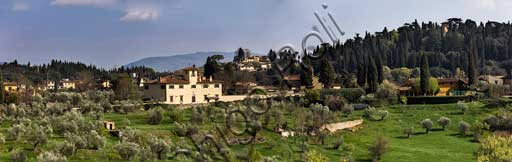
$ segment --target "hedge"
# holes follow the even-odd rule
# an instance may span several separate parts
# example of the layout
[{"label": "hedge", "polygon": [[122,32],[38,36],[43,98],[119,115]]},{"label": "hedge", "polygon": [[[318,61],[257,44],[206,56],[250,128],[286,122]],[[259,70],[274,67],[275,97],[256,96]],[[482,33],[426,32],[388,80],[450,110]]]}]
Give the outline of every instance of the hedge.
[{"label": "hedge", "polygon": [[365,95],[365,93],[364,89],[358,88],[344,88],[336,90],[334,89],[325,89],[321,91],[321,95],[323,99],[324,98],[329,95],[345,97],[343,98],[347,99],[350,103],[358,102],[361,97],[361,96]]},{"label": "hedge", "polygon": [[407,99],[407,104],[441,104],[452,103],[456,103],[459,101],[470,101],[472,100],[471,96],[408,96]]}]

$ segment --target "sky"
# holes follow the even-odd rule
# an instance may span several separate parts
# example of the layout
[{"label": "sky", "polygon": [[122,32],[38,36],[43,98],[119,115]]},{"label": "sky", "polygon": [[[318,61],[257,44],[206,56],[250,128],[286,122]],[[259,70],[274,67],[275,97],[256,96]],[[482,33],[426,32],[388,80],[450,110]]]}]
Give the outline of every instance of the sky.
[{"label": "sky", "polygon": [[[318,12],[319,16],[327,18],[327,12],[331,13],[340,27],[347,34],[338,38],[342,40],[353,37],[358,33],[381,31],[385,27],[391,30],[413,20],[442,22],[451,17],[456,17],[478,21],[489,21],[508,22],[512,17],[512,1],[508,0],[0,0],[0,61],[11,61],[15,59],[22,63],[42,64],[54,59],[77,61],[106,68],[123,65],[142,58],[154,56],[166,56],[203,51],[234,51],[240,47],[247,48],[256,53],[266,54],[270,49],[278,49],[285,44],[291,44],[299,48],[303,37],[316,28],[326,41],[328,37],[312,13]],[[313,38],[311,44],[318,43]],[[321,6],[326,4],[327,10]]]}]

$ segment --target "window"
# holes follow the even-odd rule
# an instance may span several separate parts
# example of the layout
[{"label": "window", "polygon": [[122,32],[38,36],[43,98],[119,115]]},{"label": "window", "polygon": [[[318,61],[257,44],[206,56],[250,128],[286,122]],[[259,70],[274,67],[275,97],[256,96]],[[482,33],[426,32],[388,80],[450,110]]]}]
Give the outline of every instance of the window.
[{"label": "window", "polygon": [[[144,89],[147,90],[149,89],[149,86],[148,85],[144,85]],[[54,89],[52,87],[49,88]]]},{"label": "window", "polygon": [[179,88],[182,89],[184,88],[184,85],[179,85]]},{"label": "window", "polygon": [[166,89],[166,85],[161,85],[161,89]]},{"label": "window", "polygon": [[183,95],[180,95],[180,102],[183,102]]},{"label": "window", "polygon": [[171,96],[170,96],[169,100],[171,101],[169,102],[174,102],[173,99],[175,97]]},{"label": "window", "polygon": [[192,103],[195,103],[196,102],[196,98],[194,94],[192,97]]},{"label": "window", "polygon": [[207,101],[208,99],[207,95],[204,95],[204,100]]},{"label": "window", "polygon": [[208,88],[209,87],[208,84],[203,84],[203,88]]},{"label": "window", "polygon": [[170,85],[170,87],[169,85],[170,89],[174,89],[174,85]]},{"label": "window", "polygon": [[218,94],[215,95],[218,99],[219,95]]},{"label": "window", "polygon": [[219,88],[221,86],[219,84],[215,84],[214,86],[215,88]]},{"label": "window", "polygon": [[196,85],[191,85],[191,88],[195,89],[196,87]]}]

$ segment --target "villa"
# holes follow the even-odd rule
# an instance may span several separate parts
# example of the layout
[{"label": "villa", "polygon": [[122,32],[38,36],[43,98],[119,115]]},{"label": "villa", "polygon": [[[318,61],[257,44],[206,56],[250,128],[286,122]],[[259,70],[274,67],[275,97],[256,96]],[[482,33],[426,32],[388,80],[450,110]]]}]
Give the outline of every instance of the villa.
[{"label": "villa", "polygon": [[221,98],[222,94],[222,81],[213,80],[212,76],[208,78],[199,76],[198,68],[194,67],[184,68],[186,77],[182,78],[175,77],[173,76],[161,77],[156,80],[150,81],[144,84],[143,93],[143,100],[150,100],[155,101],[166,104],[196,104],[207,103],[211,101],[217,101]]}]

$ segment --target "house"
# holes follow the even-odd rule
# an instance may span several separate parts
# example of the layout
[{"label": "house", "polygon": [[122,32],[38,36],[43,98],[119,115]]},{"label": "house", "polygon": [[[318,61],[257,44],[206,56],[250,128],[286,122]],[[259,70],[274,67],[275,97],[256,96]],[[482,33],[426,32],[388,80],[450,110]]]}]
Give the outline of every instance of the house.
[{"label": "house", "polygon": [[108,89],[112,87],[112,85],[110,81],[111,80],[105,80],[103,81],[102,81],[100,85],[101,85],[101,88],[106,89]]},{"label": "house", "polygon": [[285,75],[283,78],[283,79],[285,82],[290,88],[290,90],[299,90],[301,86],[301,84],[300,75]]},{"label": "house", "polygon": [[12,93],[17,92],[21,89],[20,88],[18,84],[14,82],[4,82],[3,84],[4,88],[4,92],[5,91],[9,93]]},{"label": "house", "polygon": [[504,76],[499,76],[487,75],[483,75],[478,78],[480,83],[487,84],[504,85]]},{"label": "house", "polygon": [[463,80],[464,79],[448,78],[440,78],[439,80],[438,78],[439,91],[436,96],[444,96],[461,95],[465,95],[467,91],[463,90],[465,85],[467,85],[467,81]]},{"label": "house", "polygon": [[184,69],[186,77],[181,78],[173,76],[161,77],[156,80],[150,81],[144,84],[143,91],[143,100],[150,100],[159,102],[165,104],[194,104],[207,103],[211,101],[218,101],[222,96],[222,81],[213,80],[213,78],[200,77],[198,69],[194,67],[186,68]]},{"label": "house", "polygon": [[269,59],[268,56],[246,56],[236,63],[238,70],[243,71],[247,71],[251,72],[254,71],[267,70],[271,68],[272,66],[272,64]]},{"label": "house", "polygon": [[76,89],[76,83],[75,81],[71,81],[68,79],[64,79],[60,81],[58,89],[62,89],[71,90]]},{"label": "house", "polygon": [[235,85],[235,93],[240,94],[244,94],[248,93],[251,89],[258,86],[256,83],[250,82],[236,82]]}]

